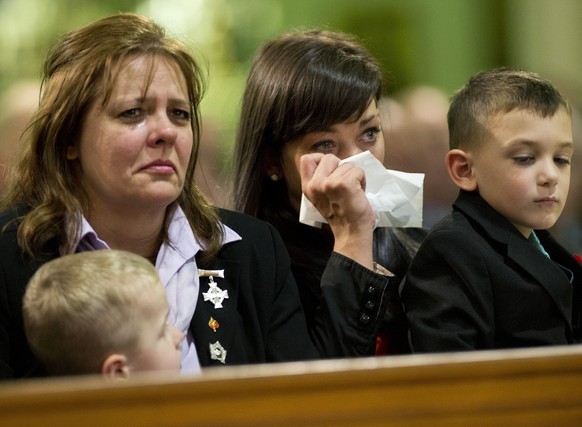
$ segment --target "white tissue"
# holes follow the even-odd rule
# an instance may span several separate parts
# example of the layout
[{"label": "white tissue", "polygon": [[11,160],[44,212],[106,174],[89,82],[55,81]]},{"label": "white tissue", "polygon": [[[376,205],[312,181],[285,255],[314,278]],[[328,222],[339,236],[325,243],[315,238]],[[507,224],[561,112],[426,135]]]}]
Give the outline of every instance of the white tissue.
[{"label": "white tissue", "polygon": [[[340,164],[349,162],[363,169],[366,177],[366,188],[365,193],[376,215],[376,227],[422,227],[423,189],[424,173],[409,173],[386,169],[380,161],[374,157],[370,151],[366,151],[342,160]],[[303,193],[301,202],[299,222],[319,228],[327,222]]]}]

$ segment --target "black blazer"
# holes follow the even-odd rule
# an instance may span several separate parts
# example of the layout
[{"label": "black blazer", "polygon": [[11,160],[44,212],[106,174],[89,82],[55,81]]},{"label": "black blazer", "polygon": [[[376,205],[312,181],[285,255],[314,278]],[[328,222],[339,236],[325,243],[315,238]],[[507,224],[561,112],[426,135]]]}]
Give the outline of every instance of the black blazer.
[{"label": "black blazer", "polygon": [[421,246],[400,288],[401,297],[408,323],[412,349],[416,352],[429,352],[520,347],[568,344],[577,341],[580,335],[580,298],[582,266],[544,230],[535,231],[551,260],[529,241],[506,219],[485,202],[478,193],[461,191],[453,206],[453,213],[435,225]]},{"label": "black blazer", "polygon": [[[216,308],[211,301],[205,301],[202,294],[209,289],[209,277],[201,277],[198,300],[191,326],[201,366],[222,365],[220,358],[211,358],[212,351],[210,346],[218,342],[226,352],[225,364],[245,364],[310,359],[317,358],[319,354],[309,335],[296,284],[290,272],[290,262],[287,252],[279,235],[274,228],[267,223],[232,211],[220,210],[221,221],[237,232],[243,239],[224,245],[218,256],[211,263],[198,265],[199,269],[224,270],[224,278],[213,278],[219,288],[228,291],[228,298],[222,301],[223,308]],[[211,318],[219,324],[213,328],[208,324]]]},{"label": "black blazer", "polygon": [[[229,298],[223,301],[223,308],[216,308],[212,302],[205,301],[202,294],[208,291],[208,277],[200,277],[200,290],[191,328],[201,366],[243,364],[299,360],[369,354],[382,319],[381,314],[386,307],[385,291],[389,279],[380,280],[378,275],[336,253],[322,279],[323,298],[315,321],[307,326],[294,278],[291,273],[289,257],[278,232],[269,224],[246,215],[219,209],[222,222],[241,235],[242,240],[225,244],[214,261],[197,267],[205,269],[224,270],[225,277],[214,279],[220,289],[228,291]],[[0,378],[15,378],[44,375],[30,349],[24,333],[22,314],[22,300],[26,286],[30,278],[42,263],[32,261],[22,253],[16,241],[17,223],[12,221],[18,216],[14,210],[0,215],[0,230],[10,222],[4,233],[0,233],[0,338]],[[212,357],[211,345],[218,346],[226,351],[226,358]],[[56,244],[48,248],[45,262],[58,256]],[[363,284],[364,290],[353,283]]]},{"label": "black blazer", "polygon": [[[27,283],[42,262],[33,261],[23,254],[16,240],[17,223],[13,221],[19,216],[16,210],[11,210],[0,215],[0,379],[39,376],[44,374],[27,343],[24,330],[22,310],[22,301]],[[54,249],[47,251],[47,260],[57,257],[58,252]],[[6,225],[6,230],[2,231]]]},{"label": "black blazer", "polygon": [[[221,365],[221,361],[211,357],[211,345],[217,341],[227,350],[226,364],[238,364],[301,360],[323,357],[365,356],[373,354],[376,338],[388,300],[386,296],[389,278],[376,274],[351,260],[334,252],[321,278],[321,299],[314,318],[307,324],[294,277],[291,273],[289,257],[279,233],[268,223],[233,211],[219,210],[221,221],[241,235],[242,240],[226,244],[213,262],[205,265],[200,264],[198,268],[224,270],[225,279],[214,279],[222,290],[227,289],[229,298],[223,301],[224,308],[216,309],[212,303],[205,301],[202,294],[208,291],[209,278],[201,277],[199,297],[192,325],[198,355],[202,366]],[[216,320],[220,326],[216,329],[209,326],[210,319]]]}]

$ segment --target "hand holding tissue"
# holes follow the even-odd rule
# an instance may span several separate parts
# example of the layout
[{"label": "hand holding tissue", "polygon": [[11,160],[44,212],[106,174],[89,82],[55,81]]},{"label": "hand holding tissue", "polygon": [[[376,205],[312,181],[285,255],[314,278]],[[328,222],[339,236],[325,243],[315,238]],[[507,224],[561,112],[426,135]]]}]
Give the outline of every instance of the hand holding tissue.
[{"label": "hand holding tissue", "polygon": [[[371,154],[370,150],[342,160],[340,164],[349,162],[363,169],[366,177],[366,186],[365,193],[376,215],[376,227],[422,227],[423,189],[424,173],[409,173],[386,169],[382,163]],[[327,222],[303,193],[300,208],[300,222],[311,226],[318,227]]]}]

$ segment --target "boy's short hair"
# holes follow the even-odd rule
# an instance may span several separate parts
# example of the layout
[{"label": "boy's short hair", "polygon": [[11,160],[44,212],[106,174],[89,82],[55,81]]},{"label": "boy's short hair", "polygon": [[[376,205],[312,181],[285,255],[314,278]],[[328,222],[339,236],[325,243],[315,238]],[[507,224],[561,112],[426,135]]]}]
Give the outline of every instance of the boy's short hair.
[{"label": "boy's short hair", "polygon": [[538,115],[543,118],[552,116],[562,107],[571,115],[571,110],[567,100],[550,81],[535,73],[503,67],[476,74],[453,96],[447,117],[449,130],[450,148],[475,148],[486,136],[488,120],[500,113],[504,114],[516,109],[521,109]]},{"label": "boy's short hair", "polygon": [[133,350],[137,344],[143,319],[137,316],[136,303],[144,295],[160,292],[160,298],[166,298],[155,267],[144,258],[130,252],[114,250],[98,250],[67,255],[48,262],[39,268],[28,283],[23,302],[23,311],[25,331],[33,352],[51,375],[87,374],[100,373],[103,362],[108,355],[115,353],[125,354],[128,350]]}]

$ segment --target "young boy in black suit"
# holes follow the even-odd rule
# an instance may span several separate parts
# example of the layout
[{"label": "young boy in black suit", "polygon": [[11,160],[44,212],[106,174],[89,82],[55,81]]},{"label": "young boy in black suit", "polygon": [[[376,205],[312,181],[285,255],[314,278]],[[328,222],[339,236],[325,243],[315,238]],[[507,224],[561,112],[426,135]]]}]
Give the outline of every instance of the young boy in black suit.
[{"label": "young boy in black suit", "polygon": [[578,341],[580,334],[580,299],[582,267],[546,230],[555,223],[562,211],[568,194],[573,145],[570,105],[551,83],[534,73],[501,68],[476,74],[452,99],[448,114],[450,149],[445,158],[450,177],[461,190],[450,214],[435,225],[419,250],[399,291],[409,324],[411,346],[414,352],[432,352],[508,348],[569,344]]}]

